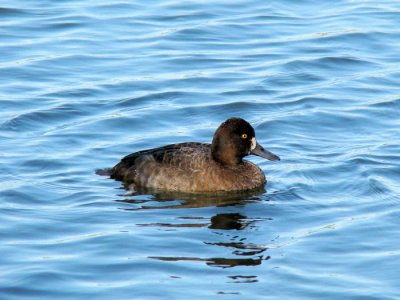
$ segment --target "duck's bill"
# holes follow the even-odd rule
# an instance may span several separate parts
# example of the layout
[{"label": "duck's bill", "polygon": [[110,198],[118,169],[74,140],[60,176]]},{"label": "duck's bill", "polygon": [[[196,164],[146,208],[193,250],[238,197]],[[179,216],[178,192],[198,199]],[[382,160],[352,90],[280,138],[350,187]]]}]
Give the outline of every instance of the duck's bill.
[{"label": "duck's bill", "polygon": [[257,142],[256,141],[256,146],[250,152],[251,154],[259,156],[265,158],[269,160],[280,160],[280,158],[276,155],[272,153],[264,148]]}]

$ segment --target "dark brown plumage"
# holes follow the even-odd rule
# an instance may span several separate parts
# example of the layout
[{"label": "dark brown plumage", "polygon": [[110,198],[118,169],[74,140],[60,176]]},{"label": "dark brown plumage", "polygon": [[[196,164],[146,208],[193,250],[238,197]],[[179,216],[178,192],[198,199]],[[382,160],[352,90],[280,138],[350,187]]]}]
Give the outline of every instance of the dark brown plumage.
[{"label": "dark brown plumage", "polygon": [[244,156],[251,154],[258,155],[271,160],[279,160],[279,157],[267,151],[256,142],[254,130],[250,124],[241,118],[231,118],[222,123],[215,133],[211,144],[192,142],[168,145],[163,147],[136,152],[125,157],[111,169],[111,177],[139,187],[174,191],[195,192],[230,191],[249,190],[263,185],[266,181],[264,174],[260,168],[253,163],[243,160]]}]

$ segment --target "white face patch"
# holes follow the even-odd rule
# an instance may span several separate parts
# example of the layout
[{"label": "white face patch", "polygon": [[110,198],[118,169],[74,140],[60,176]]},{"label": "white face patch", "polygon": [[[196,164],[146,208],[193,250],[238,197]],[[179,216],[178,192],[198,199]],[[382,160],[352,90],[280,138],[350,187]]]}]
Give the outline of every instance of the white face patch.
[{"label": "white face patch", "polygon": [[251,148],[250,149],[251,151],[255,149],[257,144],[256,138],[254,136],[251,140]]}]

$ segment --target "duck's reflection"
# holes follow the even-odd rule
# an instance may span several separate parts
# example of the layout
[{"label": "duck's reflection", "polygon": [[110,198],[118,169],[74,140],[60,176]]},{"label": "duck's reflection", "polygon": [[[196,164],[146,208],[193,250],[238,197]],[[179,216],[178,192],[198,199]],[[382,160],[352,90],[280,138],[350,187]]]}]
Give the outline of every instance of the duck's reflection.
[{"label": "duck's reflection", "polygon": [[[191,216],[177,217],[178,222],[170,223],[162,222],[139,224],[136,226],[147,227],[168,228],[168,230],[182,228],[208,228],[223,239],[228,239],[228,241],[220,241],[216,242],[204,241],[205,245],[221,247],[228,249],[231,254],[227,257],[216,257],[206,258],[202,257],[164,256],[149,256],[149,258],[164,261],[201,261],[212,267],[229,268],[240,266],[258,266],[271,257],[265,254],[268,249],[265,247],[256,245],[252,243],[247,243],[245,238],[239,232],[247,228],[256,227],[256,222],[260,221],[271,220],[267,218],[260,219],[249,218],[241,213],[230,213],[218,213],[211,217],[206,216],[196,217]],[[244,205],[260,200],[260,195],[264,194],[266,190],[262,189],[258,191],[244,192],[232,194],[216,194],[208,195],[172,193],[134,194],[129,196],[125,195],[124,199],[116,201],[122,202],[127,206],[122,209],[131,210],[158,209],[181,209],[186,208],[181,212],[190,213],[194,212],[190,208],[210,207],[211,206],[218,207]],[[257,281],[253,276],[249,282]],[[235,233],[233,236],[229,233],[231,230]]]},{"label": "duck's reflection", "polygon": [[[270,257],[263,254],[267,249],[267,248],[253,244],[241,241],[240,235],[236,235],[235,239],[239,241],[219,242],[203,242],[208,245],[223,247],[233,249],[232,254],[239,257],[226,258],[220,257],[207,258],[189,257],[151,257],[149,258],[165,261],[204,261],[209,266],[225,268],[240,266],[254,266],[261,265],[262,262],[269,259]],[[211,229],[224,230],[242,230],[256,220],[247,219],[243,214],[234,213],[230,213],[226,214],[217,214],[211,218],[211,224],[203,224],[203,227],[207,226]]]},{"label": "duck's reflection", "polygon": [[259,188],[249,191],[242,191],[226,193],[226,192],[203,194],[193,193],[171,192],[160,191],[151,189],[144,189],[132,191],[123,195],[119,195],[124,198],[115,201],[130,204],[129,206],[123,208],[123,209],[130,210],[155,209],[160,208],[168,209],[173,208],[196,208],[214,206],[228,206],[237,205],[259,200],[261,195],[267,193],[263,186]]},{"label": "duck's reflection", "polygon": [[[263,261],[267,260],[271,257],[263,253],[268,249],[266,247],[244,242],[240,234],[236,234],[233,238],[231,237],[229,242],[204,242],[204,244],[213,246],[224,247],[230,249],[233,256],[229,258],[221,257],[204,258],[194,257],[157,257],[153,256],[149,258],[165,261],[203,261],[208,265],[214,267],[228,268],[240,266],[256,266],[261,265]],[[187,224],[183,226],[180,224],[157,224],[158,226],[177,227],[207,227],[213,230],[242,230],[257,220],[248,219],[241,214],[235,213],[228,213],[226,214],[217,214],[210,219],[211,223],[206,224],[204,223],[196,225],[194,224]]]},{"label": "duck's reflection", "polygon": [[249,224],[250,223],[246,218],[246,217],[241,214],[237,213],[228,213],[226,214],[218,214],[212,217],[211,219],[211,223],[209,226],[210,229],[215,229],[232,230],[232,229],[236,230],[240,230],[246,228]]},{"label": "duck's reflection", "polygon": [[240,266],[254,266],[261,265],[262,261],[267,260],[270,258],[269,256],[265,258],[261,256],[256,258],[209,258],[187,257],[150,257],[148,258],[164,261],[201,261],[206,262],[207,265],[215,267],[228,268]]}]

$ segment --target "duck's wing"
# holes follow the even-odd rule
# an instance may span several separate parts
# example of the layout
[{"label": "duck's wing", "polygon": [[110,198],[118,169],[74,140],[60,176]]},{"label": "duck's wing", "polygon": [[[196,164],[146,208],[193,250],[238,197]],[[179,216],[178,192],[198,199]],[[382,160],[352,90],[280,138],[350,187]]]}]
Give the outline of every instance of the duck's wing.
[{"label": "duck's wing", "polygon": [[181,143],[168,145],[162,147],[145,150],[139,151],[126,156],[122,159],[120,163],[131,166],[135,164],[136,159],[142,156],[146,155],[150,155],[158,162],[162,163],[166,163],[171,162],[172,159],[176,159],[179,154],[177,153],[197,151],[203,151],[211,148],[209,144],[190,142],[185,143]]},{"label": "duck's wing", "polygon": [[157,162],[164,165],[181,165],[190,162],[192,155],[196,153],[207,153],[210,149],[210,144],[190,142],[173,144],[151,149],[139,151],[126,156],[116,165],[111,169],[111,177],[120,180],[126,181],[127,177],[133,178],[135,175],[137,163],[143,158],[152,159]]}]

